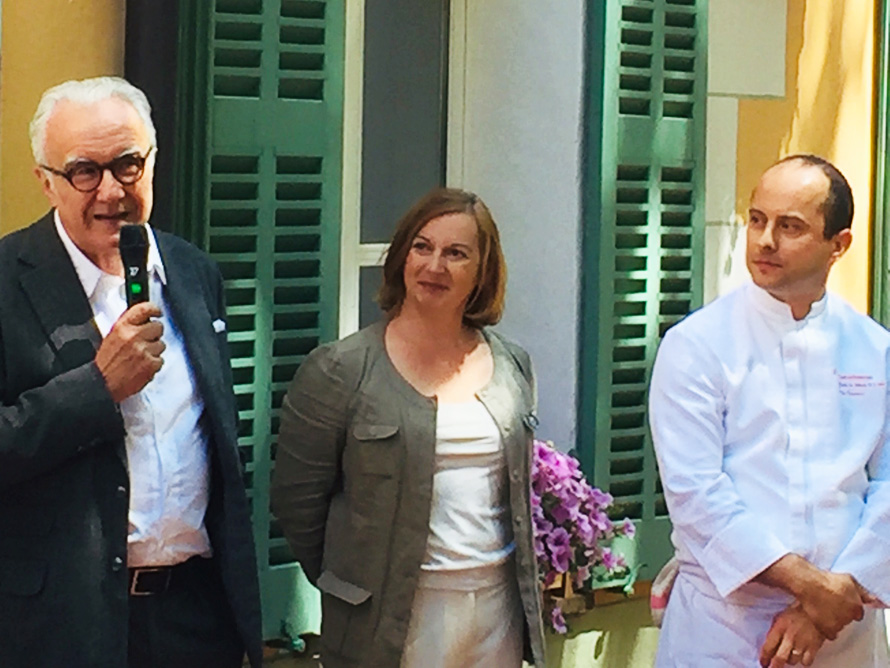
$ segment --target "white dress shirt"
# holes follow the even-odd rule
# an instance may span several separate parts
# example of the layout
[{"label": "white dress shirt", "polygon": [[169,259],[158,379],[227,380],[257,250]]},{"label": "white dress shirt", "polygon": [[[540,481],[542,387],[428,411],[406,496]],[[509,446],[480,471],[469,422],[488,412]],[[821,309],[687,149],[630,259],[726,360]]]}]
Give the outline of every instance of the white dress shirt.
[{"label": "white dress shirt", "polygon": [[[172,319],[164,294],[166,276],[152,229],[147,225],[149,242],[148,267],[150,300],[160,308],[162,315],[158,320],[163,324],[164,364],[154,378],[141,391],[120,402],[126,434],[125,438],[130,482],[128,561],[129,567],[171,565],[182,562],[195,555],[209,556],[212,552],[204,521],[208,500],[209,476],[206,434],[202,418],[204,407],[188,358],[182,336]],[[105,273],[83,254],[70,238],[56,213],[55,218],[56,229],[71,259],[92,309],[97,327],[104,338],[127,308],[123,278]]]},{"label": "white dress shirt", "polygon": [[[673,528],[673,541],[681,564],[680,575],[666,612],[658,665],[668,666],[689,651],[727,665],[754,665],[773,615],[792,601],[783,592],[749,581],[785,554],[796,553],[823,569],[852,574],[865,588],[885,602],[890,602],[890,452],[888,447],[888,364],[890,360],[890,333],[833,295],[825,295],[800,322],[794,319],[788,306],[751,283],[689,316],[667,333],[658,352],[650,390],[650,424]],[[871,609],[863,622],[850,624],[834,643],[826,643],[815,665],[846,666],[888,665],[882,617]]]}]

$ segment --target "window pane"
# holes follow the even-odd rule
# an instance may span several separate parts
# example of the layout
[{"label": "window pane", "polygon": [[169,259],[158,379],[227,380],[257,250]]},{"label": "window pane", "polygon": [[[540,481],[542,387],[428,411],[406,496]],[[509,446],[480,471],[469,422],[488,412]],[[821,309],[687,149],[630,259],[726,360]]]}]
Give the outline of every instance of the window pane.
[{"label": "window pane", "polygon": [[419,2],[415,0],[367,0],[365,12],[361,242],[366,243],[388,242],[398,219],[413,202],[433,187],[444,184],[444,165],[448,21],[447,0]]}]

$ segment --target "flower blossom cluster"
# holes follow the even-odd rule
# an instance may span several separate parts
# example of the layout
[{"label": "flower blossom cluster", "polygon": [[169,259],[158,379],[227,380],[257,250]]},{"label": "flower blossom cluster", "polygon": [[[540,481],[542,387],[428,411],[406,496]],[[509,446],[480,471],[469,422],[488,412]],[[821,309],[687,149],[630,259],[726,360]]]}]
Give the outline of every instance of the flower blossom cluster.
[{"label": "flower blossom cluster", "polygon": [[[611,495],[591,486],[585,478],[576,459],[558,451],[549,444],[535,439],[532,475],[532,508],[535,552],[544,587],[549,587],[561,573],[571,579],[576,590],[582,590],[594,576],[611,576],[619,574],[626,566],[625,559],[603,544],[618,535],[633,537],[635,527],[629,519],[617,524],[613,523],[606,512],[613,500]],[[562,611],[556,606],[549,611],[549,623],[557,632],[566,633],[566,626]]]}]

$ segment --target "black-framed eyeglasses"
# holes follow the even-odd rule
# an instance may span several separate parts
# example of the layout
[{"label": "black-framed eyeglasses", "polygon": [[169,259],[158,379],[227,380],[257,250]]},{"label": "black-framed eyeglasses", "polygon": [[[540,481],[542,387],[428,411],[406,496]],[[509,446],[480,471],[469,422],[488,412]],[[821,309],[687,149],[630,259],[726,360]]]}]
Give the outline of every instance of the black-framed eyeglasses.
[{"label": "black-framed eyeglasses", "polygon": [[115,179],[122,185],[131,185],[139,181],[144,172],[145,162],[155,147],[151,146],[144,156],[134,153],[120,156],[107,163],[100,164],[90,160],[79,160],[70,165],[66,170],[57,170],[46,165],[40,165],[40,167],[56,175],[63,177],[77,190],[81,192],[91,192],[98,188],[102,180],[105,170],[109,170]]}]

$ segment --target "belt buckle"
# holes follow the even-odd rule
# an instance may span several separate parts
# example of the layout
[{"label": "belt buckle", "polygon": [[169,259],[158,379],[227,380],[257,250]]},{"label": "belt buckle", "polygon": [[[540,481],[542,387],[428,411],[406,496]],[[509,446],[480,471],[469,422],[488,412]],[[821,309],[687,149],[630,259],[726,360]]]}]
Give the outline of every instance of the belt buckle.
[{"label": "belt buckle", "polygon": [[160,592],[157,591],[139,591],[138,588],[139,581],[142,574],[165,572],[166,576],[163,587],[160,591],[165,591],[168,587],[172,573],[170,567],[146,567],[144,568],[137,568],[133,570],[133,574],[132,581],[130,585],[129,594],[132,596],[149,596]]}]

